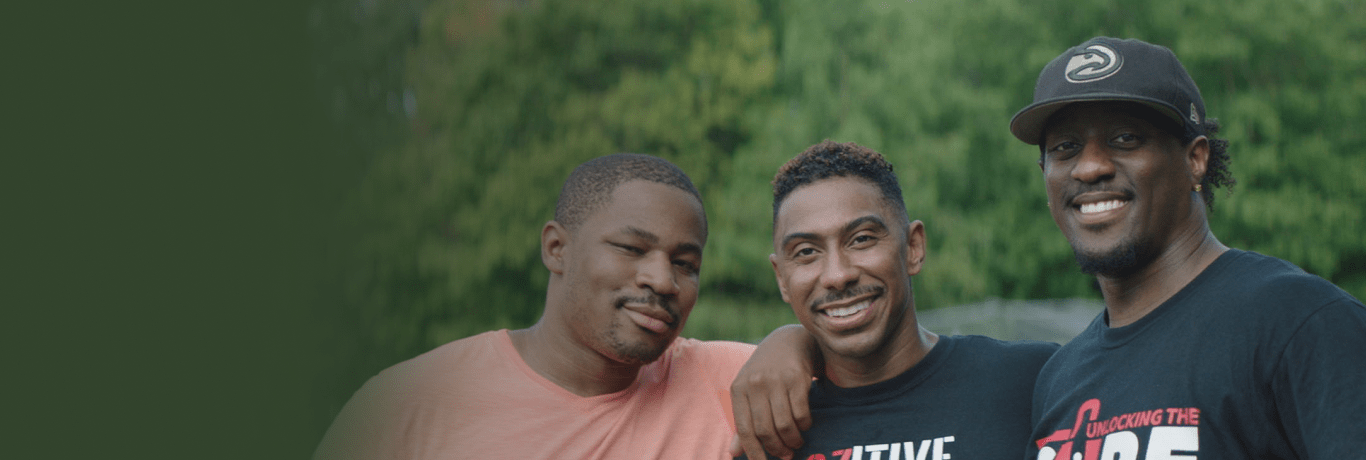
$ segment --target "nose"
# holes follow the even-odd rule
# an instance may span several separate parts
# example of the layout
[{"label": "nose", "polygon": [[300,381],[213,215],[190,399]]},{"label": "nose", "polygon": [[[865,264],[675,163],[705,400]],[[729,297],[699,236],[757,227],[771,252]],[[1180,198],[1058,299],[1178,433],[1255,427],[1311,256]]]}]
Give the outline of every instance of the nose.
[{"label": "nose", "polygon": [[667,254],[655,253],[642,258],[637,270],[636,282],[638,286],[650,288],[655,293],[662,296],[676,295],[679,290],[672,262]]},{"label": "nose", "polygon": [[1083,147],[1075,164],[1072,169],[1072,177],[1080,182],[1089,183],[1096,183],[1113,178],[1115,171],[1115,167],[1112,161],[1111,152],[1104,146],[1103,142],[1095,141],[1089,141]]},{"label": "nose", "polygon": [[848,256],[841,251],[831,251],[824,261],[824,265],[820,279],[822,287],[831,291],[842,291],[856,284],[860,274],[858,269],[851,262]]}]

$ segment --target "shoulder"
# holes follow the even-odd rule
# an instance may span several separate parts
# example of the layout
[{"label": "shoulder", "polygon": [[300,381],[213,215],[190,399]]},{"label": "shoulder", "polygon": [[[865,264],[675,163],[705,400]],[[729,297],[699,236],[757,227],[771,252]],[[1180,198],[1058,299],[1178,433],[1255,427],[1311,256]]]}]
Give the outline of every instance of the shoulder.
[{"label": "shoulder", "polygon": [[503,350],[512,346],[506,330],[486,332],[447,343],[415,357],[395,365],[380,373],[380,377],[387,374],[401,375],[420,374],[445,371],[452,367],[458,367],[481,361],[502,361]]},{"label": "shoulder", "polygon": [[705,341],[678,337],[666,353],[666,357],[673,367],[688,368],[697,368],[729,374],[732,378],[749,358],[756,346],[751,344],[728,341]]},{"label": "shoulder", "polygon": [[1309,273],[1287,261],[1249,251],[1231,250],[1236,257],[1228,264],[1224,278],[1231,280],[1231,285],[1221,285],[1226,289],[1225,294],[1245,299],[1239,304],[1257,309],[1262,313],[1276,316],[1283,321],[1291,321],[1283,315],[1295,318],[1303,318],[1330,304],[1361,304],[1355,298],[1327,280]]},{"label": "shoulder", "polygon": [[1060,345],[1055,343],[1031,340],[1020,340],[1008,341],[980,335],[966,335],[964,336],[953,336],[952,339],[958,341],[958,346],[976,352],[1003,359],[1015,359],[1032,357],[1046,359],[1059,349]]},{"label": "shoulder", "polygon": [[976,366],[996,372],[1037,374],[1039,370],[1060,347],[1057,343],[1028,340],[1006,341],[979,335],[941,337],[941,340],[948,339],[955,342],[954,359],[969,362]]},{"label": "shoulder", "polygon": [[[489,366],[504,368],[510,365],[501,349],[504,345],[512,347],[505,331],[492,331],[452,342],[386,369],[373,376],[354,394],[334,420],[315,454],[315,458],[376,458],[403,450],[410,440],[405,438],[414,420],[421,420],[423,411],[435,408],[459,407],[458,399],[490,385],[478,385],[480,375],[487,375]],[[468,372],[472,368],[478,368],[481,372]]]},{"label": "shoulder", "polygon": [[[506,330],[487,332],[450,342],[420,355],[387,368],[369,379],[356,395],[373,394],[374,397],[420,399],[429,391],[447,389],[474,375],[486,374],[491,370],[505,367],[514,364],[505,349],[512,350]],[[480,372],[468,372],[478,368]]]}]

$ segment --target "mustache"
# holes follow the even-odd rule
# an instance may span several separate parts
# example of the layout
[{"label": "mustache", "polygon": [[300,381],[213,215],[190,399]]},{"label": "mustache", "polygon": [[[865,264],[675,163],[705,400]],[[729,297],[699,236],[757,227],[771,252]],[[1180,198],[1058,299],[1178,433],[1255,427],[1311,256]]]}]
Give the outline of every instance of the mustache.
[{"label": "mustache", "polygon": [[868,294],[873,294],[880,295],[886,290],[882,287],[878,286],[858,285],[843,290],[831,292],[820,298],[812,301],[810,307],[813,311],[826,304],[837,302],[847,299]]},{"label": "mustache", "polygon": [[679,319],[679,315],[674,307],[671,299],[655,293],[649,290],[644,296],[621,296],[616,298],[613,305],[618,309],[624,308],[626,304],[642,304],[660,308],[668,314],[671,318],[670,323],[676,325]]},{"label": "mustache", "polygon": [[1136,195],[1131,189],[1113,187],[1106,184],[1088,184],[1082,183],[1070,186],[1063,192],[1063,203],[1068,206],[1072,206],[1075,199],[1081,194],[1093,192],[1104,192],[1120,194],[1126,200],[1133,200]]}]

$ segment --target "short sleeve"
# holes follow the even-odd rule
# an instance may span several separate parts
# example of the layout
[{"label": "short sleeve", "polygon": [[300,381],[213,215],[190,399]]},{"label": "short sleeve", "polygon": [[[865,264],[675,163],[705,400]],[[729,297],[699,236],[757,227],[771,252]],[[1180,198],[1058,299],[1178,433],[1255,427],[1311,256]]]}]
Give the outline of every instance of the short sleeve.
[{"label": "short sleeve", "polygon": [[1298,455],[1307,459],[1354,458],[1366,450],[1366,328],[1366,307],[1350,298],[1340,299],[1324,305],[1307,318],[1293,334],[1277,366],[1272,385],[1284,429]]}]

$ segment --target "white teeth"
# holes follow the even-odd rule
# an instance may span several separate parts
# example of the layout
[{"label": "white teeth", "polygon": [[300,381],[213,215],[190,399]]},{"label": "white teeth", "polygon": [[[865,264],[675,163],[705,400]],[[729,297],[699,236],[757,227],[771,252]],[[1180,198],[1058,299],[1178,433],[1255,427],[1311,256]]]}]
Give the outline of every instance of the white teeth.
[{"label": "white teeth", "polygon": [[847,317],[865,309],[870,305],[871,301],[864,301],[849,307],[828,309],[823,312],[830,316],[838,318],[843,317]]},{"label": "white teeth", "polygon": [[1119,200],[1110,200],[1101,202],[1084,204],[1080,206],[1080,212],[1086,214],[1102,212],[1118,208],[1124,205],[1124,202]]}]

